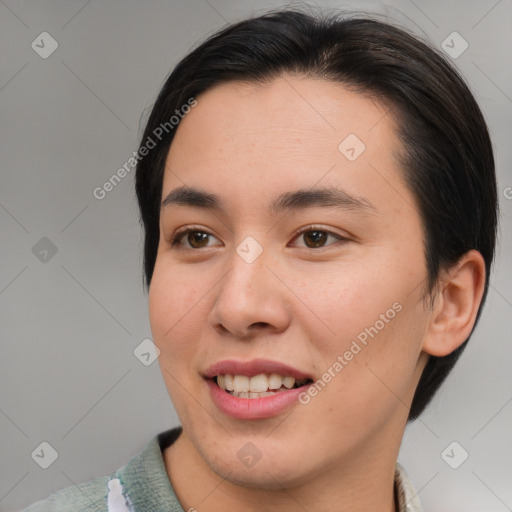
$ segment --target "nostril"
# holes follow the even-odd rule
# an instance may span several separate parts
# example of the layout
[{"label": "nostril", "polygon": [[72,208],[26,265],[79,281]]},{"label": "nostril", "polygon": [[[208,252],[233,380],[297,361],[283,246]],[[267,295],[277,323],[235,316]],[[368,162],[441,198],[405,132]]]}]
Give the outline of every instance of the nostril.
[{"label": "nostril", "polygon": [[269,326],[269,324],[265,322],[256,322],[252,324],[251,323],[250,327],[265,327]]}]

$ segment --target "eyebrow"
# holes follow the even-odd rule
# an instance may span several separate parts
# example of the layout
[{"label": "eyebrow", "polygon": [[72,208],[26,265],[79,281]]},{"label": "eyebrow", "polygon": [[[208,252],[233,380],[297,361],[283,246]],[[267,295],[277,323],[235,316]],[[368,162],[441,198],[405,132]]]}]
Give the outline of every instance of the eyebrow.
[{"label": "eyebrow", "polygon": [[[315,188],[311,189],[301,189],[280,194],[269,205],[270,212],[274,214],[284,210],[295,210],[316,207],[333,207],[344,210],[351,210],[372,213],[376,213],[377,209],[368,199],[361,197],[354,197],[344,190],[337,188]],[[223,212],[223,203],[219,196],[194,187],[182,186],[171,191],[161,203],[162,208],[174,205],[189,206]]]}]

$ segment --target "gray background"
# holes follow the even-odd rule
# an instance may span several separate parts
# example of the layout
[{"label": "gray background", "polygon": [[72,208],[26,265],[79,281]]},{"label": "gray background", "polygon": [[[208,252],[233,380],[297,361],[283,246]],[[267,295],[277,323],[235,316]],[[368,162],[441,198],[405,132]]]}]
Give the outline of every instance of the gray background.
[{"label": "gray background", "polygon": [[[146,367],[133,353],[142,340],[151,338],[141,277],[141,234],[133,188],[133,172],[101,201],[91,195],[136,151],[146,113],[172,67],[199,41],[231,21],[284,4],[278,1],[230,0],[150,1],[0,1],[1,74],[0,79],[1,180],[0,197],[1,249],[0,300],[2,323],[0,370],[0,510],[15,511],[60,489],[118,469],[142,449],[151,436],[178,423],[156,362]],[[461,70],[477,98],[491,129],[496,155],[501,208],[501,236],[488,301],[480,323],[464,355],[434,401],[421,418],[407,428],[399,458],[415,484],[426,511],[512,511],[512,394],[511,349],[512,278],[510,272],[512,248],[512,199],[511,146],[512,76],[510,63],[512,4],[509,0],[415,2],[398,0],[385,2],[314,2],[310,5],[353,7],[383,14],[439,45],[455,30],[470,44],[467,50],[452,62]],[[455,440],[470,456],[458,469],[451,469],[440,454]],[[47,469],[42,469],[30,455],[45,440],[58,452],[58,459]],[[46,30],[60,45],[52,55],[43,60],[30,46]],[[53,256],[47,241],[38,242],[46,236],[58,250]],[[461,447],[452,452],[460,458]]]}]

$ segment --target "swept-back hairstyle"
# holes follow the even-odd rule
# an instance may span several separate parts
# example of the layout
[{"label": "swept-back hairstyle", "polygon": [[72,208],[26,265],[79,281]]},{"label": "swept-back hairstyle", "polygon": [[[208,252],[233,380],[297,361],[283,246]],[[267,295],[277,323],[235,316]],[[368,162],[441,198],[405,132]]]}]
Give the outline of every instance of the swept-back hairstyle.
[{"label": "swept-back hairstyle", "polygon": [[[438,50],[405,30],[367,16],[337,14],[326,16],[286,9],[274,11],[233,24],[210,37],[180,61],[169,76],[160,92],[148,119],[141,143],[141,148],[158,135],[156,146],[138,161],[136,172],[136,190],[144,231],[144,268],[146,284],[151,282],[159,241],[159,219],[165,161],[176,130],[169,123],[170,118],[183,111],[185,105],[215,85],[232,81],[268,82],[286,73],[331,80],[375,99],[388,106],[396,124],[401,145],[395,153],[404,179],[416,200],[424,231],[424,249],[427,272],[425,296],[429,296],[435,288],[440,270],[455,264],[468,250],[477,249],[485,259],[486,277],[484,296],[477,317],[477,322],[488,291],[490,270],[493,259],[497,226],[497,198],[493,151],[485,120],[473,96],[464,81]],[[459,347],[445,357],[430,357],[419,382],[409,414],[409,421],[416,419],[429,402],[452,368],[467,344],[467,340]]]}]

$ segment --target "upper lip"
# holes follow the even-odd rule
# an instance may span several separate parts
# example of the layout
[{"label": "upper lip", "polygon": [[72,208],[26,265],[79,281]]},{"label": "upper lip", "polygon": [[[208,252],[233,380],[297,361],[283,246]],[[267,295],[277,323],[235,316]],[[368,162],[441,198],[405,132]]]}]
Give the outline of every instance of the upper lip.
[{"label": "upper lip", "polygon": [[297,380],[304,379],[312,379],[311,376],[295,368],[283,363],[266,359],[253,359],[248,361],[230,360],[219,361],[211,365],[203,374],[207,378],[212,378],[219,375],[244,375],[250,377],[261,374],[270,374],[275,373],[280,375],[293,377]]}]

